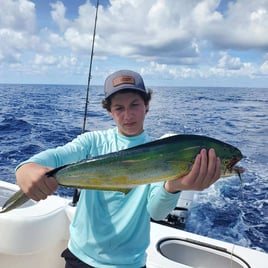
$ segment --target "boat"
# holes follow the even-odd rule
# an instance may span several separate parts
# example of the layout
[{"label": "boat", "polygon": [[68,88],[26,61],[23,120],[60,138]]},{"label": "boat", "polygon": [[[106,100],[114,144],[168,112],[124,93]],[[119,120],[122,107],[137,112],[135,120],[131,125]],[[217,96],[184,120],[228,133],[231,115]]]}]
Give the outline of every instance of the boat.
[{"label": "boat", "polygon": [[[47,199],[37,202],[30,200],[22,206],[7,213],[0,214],[0,267],[3,268],[63,268],[65,264],[64,259],[60,257],[63,250],[67,248],[69,237],[69,226],[75,213],[76,207],[71,199],[55,195],[51,195]],[[225,242],[190,233],[183,230],[194,192],[190,191],[186,191],[181,193],[175,209],[171,211],[166,219],[156,222],[152,220],[151,223],[150,244],[147,250],[147,268],[247,268],[263,268],[268,262],[268,254],[255,250]],[[99,0],[97,0],[91,54],[90,60],[84,119],[82,133],[85,132],[93,55]],[[0,180],[0,209],[8,198],[18,191],[19,187],[15,184]],[[77,190],[73,200],[78,198]],[[167,134],[162,137],[170,136],[174,134]]]},{"label": "boat", "polygon": [[[56,195],[53,195],[44,200],[37,202],[30,200],[21,207],[0,215],[0,267],[21,268],[46,268],[48,267],[59,268],[64,268],[64,260],[60,257],[61,253],[67,246],[69,235],[69,225],[73,217],[76,208],[70,198],[61,197]],[[206,268],[264,268],[268,261],[268,254],[255,250],[187,232],[177,227],[181,224],[183,225],[189,209],[194,192],[182,192],[181,198],[178,201],[176,209],[170,213],[169,218],[174,220],[169,222],[168,218],[160,222],[151,222],[151,241],[147,251],[147,268],[195,268],[199,267]],[[0,180],[0,207],[13,194],[18,190],[18,185]]]}]

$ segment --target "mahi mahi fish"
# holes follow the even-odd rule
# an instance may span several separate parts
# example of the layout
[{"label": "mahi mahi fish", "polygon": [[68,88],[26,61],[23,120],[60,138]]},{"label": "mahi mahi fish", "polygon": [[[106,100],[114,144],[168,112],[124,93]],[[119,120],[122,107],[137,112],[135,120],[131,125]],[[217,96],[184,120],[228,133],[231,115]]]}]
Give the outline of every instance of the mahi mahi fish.
[{"label": "mahi mahi fish", "polygon": [[[83,189],[90,189],[110,191],[119,191],[127,193],[136,186],[175,179],[186,175],[190,170],[196,156],[202,148],[210,149],[214,148],[217,156],[221,158],[221,177],[229,176],[235,173],[239,175],[240,179],[240,168],[234,165],[243,158],[241,151],[237,148],[231,145],[216,139],[210,137],[198,135],[175,135],[150,142],[127,149],[71,164],[56,168],[46,173],[48,177],[55,177],[59,185]],[[9,211],[20,206],[30,199],[20,190],[12,196],[4,204],[0,213]]]}]

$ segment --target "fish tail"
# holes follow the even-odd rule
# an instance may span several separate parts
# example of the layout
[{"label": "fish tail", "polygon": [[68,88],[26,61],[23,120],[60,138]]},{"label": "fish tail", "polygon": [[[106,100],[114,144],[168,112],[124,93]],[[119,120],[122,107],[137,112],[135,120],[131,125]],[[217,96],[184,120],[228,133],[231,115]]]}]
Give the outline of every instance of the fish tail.
[{"label": "fish tail", "polygon": [[21,189],[14,194],[6,201],[2,207],[2,211],[1,209],[0,213],[4,213],[14,209],[22,205],[28,201],[29,199],[29,198]]},{"label": "fish tail", "polygon": [[[21,189],[14,194],[6,201],[2,207],[2,209],[0,212],[0,213],[4,213],[14,209],[22,205],[27,202],[30,199]],[[52,170],[46,173],[46,176],[51,177],[55,175],[58,171],[64,168],[69,165],[66,165],[59,167]]]}]

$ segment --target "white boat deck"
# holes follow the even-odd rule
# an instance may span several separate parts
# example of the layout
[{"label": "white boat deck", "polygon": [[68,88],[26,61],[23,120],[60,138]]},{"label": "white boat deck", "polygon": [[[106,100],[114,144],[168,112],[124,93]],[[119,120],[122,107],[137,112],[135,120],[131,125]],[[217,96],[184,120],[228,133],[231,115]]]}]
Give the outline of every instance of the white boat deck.
[{"label": "white boat deck", "polygon": [[[17,209],[4,214],[0,214],[0,267],[7,268],[46,268],[50,267],[57,268],[64,268],[64,262],[60,255],[67,246],[69,234],[69,227],[70,219],[72,219],[75,208],[68,205],[70,201],[61,197],[51,196],[45,200],[37,203],[33,202],[28,203],[29,206]],[[268,267],[268,254],[262,253],[258,251],[197,235],[156,223],[151,223],[151,243],[147,251],[148,256],[147,267],[150,268],[252,268],[264,268]],[[16,185],[0,181],[0,207],[4,200],[18,189]]]},{"label": "white boat deck", "polygon": [[171,268],[243,268],[263,268],[268,267],[268,254],[264,253],[258,251],[217,240],[194,234],[180,230],[157,224],[151,223],[151,243],[147,251],[148,257],[147,266],[150,268],[162,268],[166,267]]}]

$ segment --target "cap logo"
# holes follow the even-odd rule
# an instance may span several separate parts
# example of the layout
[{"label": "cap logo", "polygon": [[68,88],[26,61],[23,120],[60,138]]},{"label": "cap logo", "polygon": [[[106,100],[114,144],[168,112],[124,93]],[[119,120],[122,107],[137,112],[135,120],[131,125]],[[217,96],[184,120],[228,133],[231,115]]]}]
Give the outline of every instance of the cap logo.
[{"label": "cap logo", "polygon": [[119,76],[121,77],[114,78],[112,82],[114,87],[116,87],[123,84],[131,84],[135,85],[135,79],[131,76]]}]

